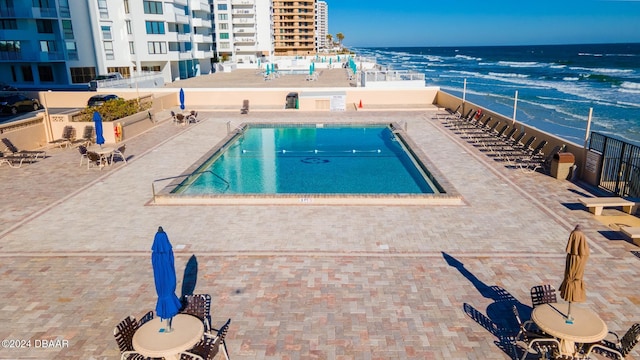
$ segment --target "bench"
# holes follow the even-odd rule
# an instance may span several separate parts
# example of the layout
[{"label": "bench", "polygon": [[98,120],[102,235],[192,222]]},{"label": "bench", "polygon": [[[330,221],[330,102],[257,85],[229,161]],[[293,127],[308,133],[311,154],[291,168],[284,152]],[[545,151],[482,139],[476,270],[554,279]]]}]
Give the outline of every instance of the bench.
[{"label": "bench", "polygon": [[640,227],[632,227],[622,226],[621,228],[620,226],[620,231],[630,238],[633,242],[635,245],[640,246]]},{"label": "bench", "polygon": [[592,198],[578,198],[578,201],[588,208],[590,212],[596,215],[601,215],[604,207],[622,207],[624,211],[630,214],[634,213],[636,209],[636,203],[619,197],[594,197]]}]

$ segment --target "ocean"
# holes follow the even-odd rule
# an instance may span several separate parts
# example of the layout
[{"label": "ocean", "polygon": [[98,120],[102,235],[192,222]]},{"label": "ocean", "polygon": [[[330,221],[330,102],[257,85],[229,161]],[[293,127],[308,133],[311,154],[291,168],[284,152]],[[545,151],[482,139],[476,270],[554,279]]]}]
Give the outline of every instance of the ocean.
[{"label": "ocean", "polygon": [[456,47],[422,47],[358,48],[352,49],[359,55],[375,58],[378,64],[393,70],[409,70],[425,74],[427,86],[438,86],[444,91],[462,98],[466,78],[466,100],[511,118],[517,93],[516,120],[558,136],[581,146],[584,142],[590,107],[593,108],[591,130],[635,144],[640,146],[640,44],[590,44],[586,45],[512,46]]}]

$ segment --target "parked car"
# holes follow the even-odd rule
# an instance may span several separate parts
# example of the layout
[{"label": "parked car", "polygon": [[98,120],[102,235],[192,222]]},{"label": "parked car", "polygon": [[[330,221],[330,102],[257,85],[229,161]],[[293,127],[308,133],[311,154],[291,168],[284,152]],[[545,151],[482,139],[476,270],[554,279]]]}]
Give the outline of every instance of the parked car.
[{"label": "parked car", "polygon": [[112,94],[102,94],[98,95],[95,95],[91,97],[88,101],[87,105],[91,107],[94,106],[99,106],[110,100],[119,99],[118,95]]},{"label": "parked car", "polygon": [[26,112],[39,110],[41,106],[38,100],[33,98],[28,97],[22,94],[12,94],[8,95],[4,95],[0,96],[0,107],[2,112],[5,113],[17,114],[20,111],[24,111]]},{"label": "parked car", "polygon": [[15,91],[19,90],[15,87],[11,85],[7,84],[3,82],[0,82],[0,91]]}]

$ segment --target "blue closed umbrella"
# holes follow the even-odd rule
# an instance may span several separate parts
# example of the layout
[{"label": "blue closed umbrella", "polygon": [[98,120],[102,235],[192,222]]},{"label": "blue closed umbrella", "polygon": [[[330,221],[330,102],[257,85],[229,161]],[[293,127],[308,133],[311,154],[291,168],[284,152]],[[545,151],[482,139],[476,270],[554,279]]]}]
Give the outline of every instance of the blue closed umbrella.
[{"label": "blue closed umbrella", "polygon": [[181,307],[181,303],[175,293],[176,289],[176,276],[173,251],[167,235],[160,226],[154,240],[152,247],[152,264],[154,275],[154,279],[158,298],[156,306],[156,315],[162,319],[169,319],[169,331],[171,326],[171,318],[176,315]]},{"label": "blue closed umbrella", "polygon": [[96,144],[101,145],[105,143],[105,140],[103,134],[103,129],[102,118],[99,112],[95,111],[94,111],[93,115],[93,119],[96,135]]},{"label": "blue closed umbrella", "polygon": [[179,92],[180,109],[183,110],[185,109],[185,96],[183,88],[181,88]]}]

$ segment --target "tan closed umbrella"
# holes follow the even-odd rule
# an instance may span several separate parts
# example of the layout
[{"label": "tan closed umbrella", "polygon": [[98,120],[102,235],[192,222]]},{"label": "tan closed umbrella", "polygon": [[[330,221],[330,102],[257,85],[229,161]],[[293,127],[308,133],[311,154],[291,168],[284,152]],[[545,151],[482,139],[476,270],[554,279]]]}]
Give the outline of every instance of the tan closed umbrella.
[{"label": "tan closed umbrella", "polygon": [[583,279],[586,263],[588,259],[590,250],[585,237],[578,224],[570,234],[566,249],[567,254],[563,281],[560,287],[560,293],[562,298],[569,302],[569,306],[567,316],[567,323],[572,323],[571,310],[571,302],[584,302],[586,299],[586,291]]}]

